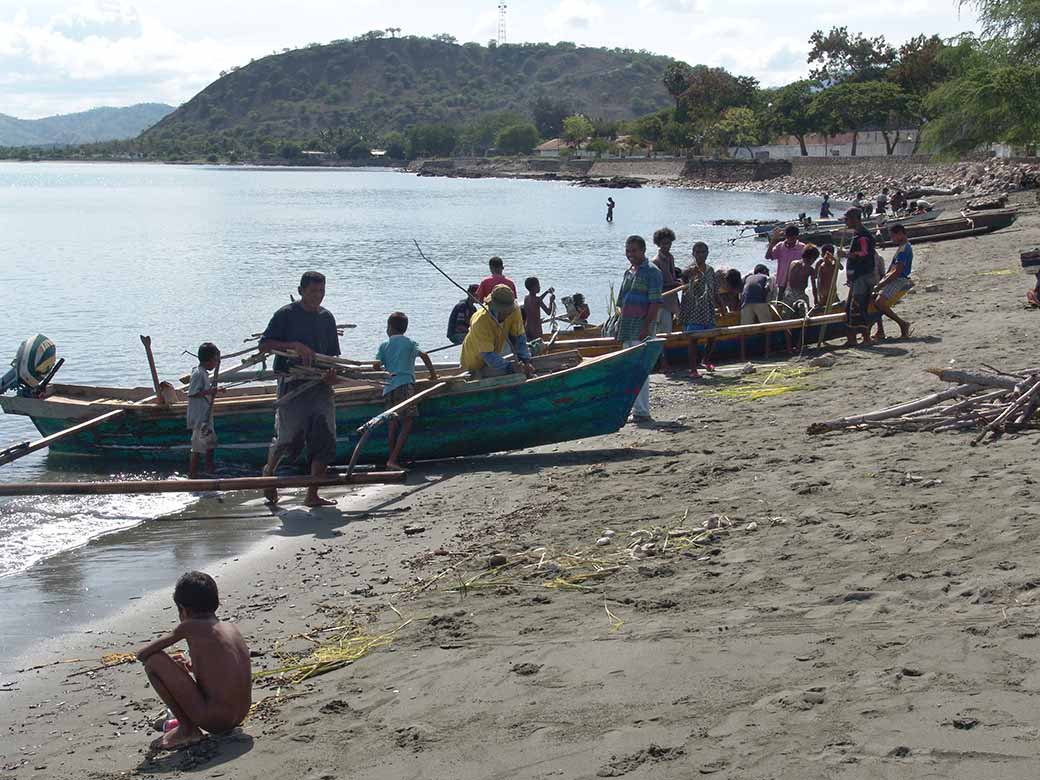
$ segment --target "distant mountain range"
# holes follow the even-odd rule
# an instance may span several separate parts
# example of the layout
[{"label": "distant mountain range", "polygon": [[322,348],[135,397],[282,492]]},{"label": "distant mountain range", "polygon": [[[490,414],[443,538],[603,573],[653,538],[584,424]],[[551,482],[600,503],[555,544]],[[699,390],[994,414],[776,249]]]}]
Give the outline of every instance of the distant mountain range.
[{"label": "distant mountain range", "polygon": [[143,103],[121,108],[103,107],[75,113],[28,120],[0,114],[0,146],[42,146],[79,144],[133,138],[175,110],[173,106],[157,103]]}]

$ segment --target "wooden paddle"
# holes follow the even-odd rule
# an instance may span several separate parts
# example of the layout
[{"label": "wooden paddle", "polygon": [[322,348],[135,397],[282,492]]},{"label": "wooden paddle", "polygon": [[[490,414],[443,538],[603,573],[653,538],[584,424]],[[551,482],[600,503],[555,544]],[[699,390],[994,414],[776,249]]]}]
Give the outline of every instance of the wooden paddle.
[{"label": "wooden paddle", "polygon": [[151,347],[151,340],[150,336],[140,335],[140,340],[144,347],[149,366],[151,376],[155,393],[154,399],[157,403],[161,403],[161,397],[160,383],[155,362]]},{"label": "wooden paddle", "polygon": [[356,430],[361,436],[351,456],[346,474],[347,478],[351,477],[356,465],[361,449],[374,429],[395,414],[405,409],[448,385],[448,382],[439,382],[416,394],[402,402],[382,412],[369,420]]}]

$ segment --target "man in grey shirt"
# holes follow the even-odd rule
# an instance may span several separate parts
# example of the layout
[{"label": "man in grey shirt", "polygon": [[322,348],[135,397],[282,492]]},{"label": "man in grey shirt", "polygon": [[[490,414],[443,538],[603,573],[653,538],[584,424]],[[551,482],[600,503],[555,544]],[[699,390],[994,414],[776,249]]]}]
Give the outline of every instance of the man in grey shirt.
[{"label": "man in grey shirt", "polygon": [[[265,476],[273,475],[283,457],[297,458],[306,444],[310,462],[311,476],[323,476],[336,457],[336,424],[332,386],[336,380],[335,371],[329,370],[322,382],[278,405],[276,413],[275,434],[263,472]],[[325,293],[325,277],[320,272],[308,271],[302,276],[299,288],[300,300],[283,307],[274,314],[261,339],[259,346],[261,353],[276,349],[295,352],[301,365],[312,365],[315,354],[338,356],[340,352],[335,320],[332,314],[321,306]],[[277,395],[279,399],[297,391],[309,379],[286,376],[279,379]],[[310,486],[303,504],[309,507],[334,505],[336,501],[320,498],[317,486]],[[290,364],[289,358],[278,356],[273,363],[275,372],[288,372]],[[263,491],[269,503],[276,503],[278,499],[277,489],[271,488]]]}]

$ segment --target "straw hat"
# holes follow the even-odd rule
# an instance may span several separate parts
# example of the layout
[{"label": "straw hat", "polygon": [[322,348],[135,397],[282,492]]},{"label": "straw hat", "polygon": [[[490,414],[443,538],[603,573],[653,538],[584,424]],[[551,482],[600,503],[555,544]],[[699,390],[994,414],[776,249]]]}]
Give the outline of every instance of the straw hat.
[{"label": "straw hat", "polygon": [[496,316],[503,317],[507,316],[512,313],[516,306],[515,295],[509,286],[502,284],[495,286],[485,302],[491,310]]}]

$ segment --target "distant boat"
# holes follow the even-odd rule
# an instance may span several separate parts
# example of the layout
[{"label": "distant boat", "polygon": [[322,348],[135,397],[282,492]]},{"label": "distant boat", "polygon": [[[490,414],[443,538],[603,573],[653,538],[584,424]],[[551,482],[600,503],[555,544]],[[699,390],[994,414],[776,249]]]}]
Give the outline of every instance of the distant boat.
[{"label": "distant boat", "polygon": [[[823,220],[806,222],[797,220],[766,225],[759,225],[755,227],[755,232],[759,235],[768,236],[776,227],[784,231],[788,225],[798,226],[801,232],[799,238],[806,241],[807,237],[835,230],[840,230],[845,228],[844,218]],[[918,214],[901,217],[891,214],[887,214],[882,217],[875,216],[863,220],[863,224],[868,227],[877,227],[884,223],[900,223],[906,225],[935,220],[943,213],[943,208],[935,208],[929,211]]]},{"label": "distant boat", "polygon": [[[409,459],[435,459],[516,450],[616,432],[625,423],[638,392],[661,354],[663,340],[652,340],[599,357],[584,358],[575,351],[534,359],[539,375],[527,380],[520,374],[475,381],[460,381],[423,401],[403,456]],[[126,409],[125,415],[52,444],[54,453],[116,460],[120,463],[186,462],[190,448],[190,434],[185,425],[186,400],[168,406],[132,404],[151,395],[151,388],[124,389],[83,385],[51,384],[45,399],[21,395],[0,395],[0,409],[9,414],[27,415],[44,436],[110,411]],[[274,388],[270,385],[231,389],[214,404],[214,426],[218,436],[217,459],[224,462],[263,464],[274,430]],[[346,463],[359,439],[355,429],[384,410],[380,387],[336,387],[337,461]],[[383,463],[388,455],[386,436],[371,436],[360,456],[360,462]],[[428,386],[428,379],[417,383],[418,390]]]},{"label": "distant boat", "polygon": [[[1017,213],[1012,209],[1004,209],[965,213],[958,217],[943,219],[919,220],[900,220],[907,227],[907,237],[914,243],[921,243],[961,238],[988,233],[1010,226],[1017,219]],[[843,227],[839,230],[826,231],[817,233],[808,233],[800,238],[817,244],[844,242],[851,238],[848,229]],[[880,234],[881,240],[878,245],[885,247],[893,245],[888,236],[887,224],[876,229]]]}]

